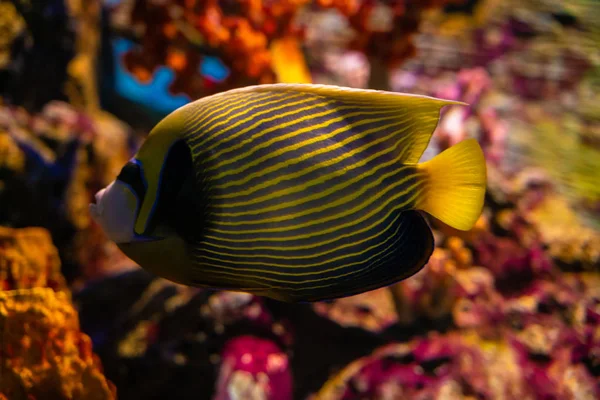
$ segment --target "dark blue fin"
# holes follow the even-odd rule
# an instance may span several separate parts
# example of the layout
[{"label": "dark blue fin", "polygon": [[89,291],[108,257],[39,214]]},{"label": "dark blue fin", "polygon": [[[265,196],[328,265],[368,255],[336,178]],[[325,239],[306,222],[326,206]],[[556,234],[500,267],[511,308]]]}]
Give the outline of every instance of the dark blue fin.
[{"label": "dark blue fin", "polygon": [[403,228],[398,234],[406,238],[400,242],[397,248],[379,265],[375,268],[355,276],[347,280],[337,282],[335,285],[318,289],[313,291],[290,293],[289,302],[305,302],[324,301],[353,295],[391,285],[395,283],[410,277],[422,269],[428,261],[434,249],[434,240],[432,232],[424,217],[417,211],[410,210],[402,213],[399,222]]}]

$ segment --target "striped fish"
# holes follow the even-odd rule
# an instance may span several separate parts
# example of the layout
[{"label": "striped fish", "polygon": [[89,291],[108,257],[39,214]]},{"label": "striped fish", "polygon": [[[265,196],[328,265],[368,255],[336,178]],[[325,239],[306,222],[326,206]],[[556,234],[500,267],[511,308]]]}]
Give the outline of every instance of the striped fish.
[{"label": "striped fish", "polygon": [[477,141],[467,139],[427,162],[418,163],[439,120],[440,109],[445,105],[462,103],[422,96],[321,85],[275,84],[236,89],[192,102],[170,114],[154,128],[134,158],[124,167],[114,184],[96,196],[96,204],[89,206],[93,216],[128,256],[153,273],[186,285],[244,291],[284,301],[316,301],[347,296],[389,285],[413,275],[427,263],[434,246],[432,233],[419,209],[460,230],[470,230],[482,211],[486,176],[485,161]]}]

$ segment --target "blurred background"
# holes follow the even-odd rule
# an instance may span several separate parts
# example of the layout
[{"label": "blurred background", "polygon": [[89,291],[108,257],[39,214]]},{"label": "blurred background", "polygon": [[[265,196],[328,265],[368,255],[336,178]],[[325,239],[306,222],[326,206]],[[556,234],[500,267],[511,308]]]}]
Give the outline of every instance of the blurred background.
[{"label": "blurred background", "polygon": [[[217,400],[354,399],[600,399],[600,1],[589,0],[0,0],[0,399],[213,399]],[[240,86],[275,82],[324,83],[431,95],[470,103],[446,108],[423,160],[468,137],[477,138],[487,155],[488,187],[484,212],[473,231],[459,232],[431,219],[437,246],[427,266],[413,277],[393,286],[339,300],[312,304],[284,304],[243,293],[209,291],[181,286],[151,275],[126,258],[90,219],[87,206],[96,192],[113,180],[155,124],[173,110],[192,100]]]}]

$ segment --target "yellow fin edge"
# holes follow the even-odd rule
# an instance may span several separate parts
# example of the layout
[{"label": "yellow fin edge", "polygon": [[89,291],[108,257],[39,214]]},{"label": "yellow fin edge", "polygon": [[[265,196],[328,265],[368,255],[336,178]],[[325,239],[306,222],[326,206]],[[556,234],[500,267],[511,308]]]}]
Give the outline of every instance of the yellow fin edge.
[{"label": "yellow fin edge", "polygon": [[374,104],[374,106],[384,104],[406,107],[415,107],[427,104],[441,108],[448,105],[470,105],[461,101],[444,99],[418,94],[368,89],[356,88],[325,84],[299,83],[274,83],[272,84],[264,84],[241,87],[202,98],[196,101],[205,101],[223,96],[227,96],[242,93],[253,92],[276,91],[292,91],[308,93],[344,100],[361,101]]},{"label": "yellow fin edge", "polygon": [[424,163],[418,164],[418,168],[426,172],[426,189],[423,195],[417,202],[417,208],[426,212],[450,226],[456,229],[466,231],[472,228],[481,214],[483,208],[487,176],[485,158],[482,150],[476,139],[467,139],[447,149],[430,160]]}]

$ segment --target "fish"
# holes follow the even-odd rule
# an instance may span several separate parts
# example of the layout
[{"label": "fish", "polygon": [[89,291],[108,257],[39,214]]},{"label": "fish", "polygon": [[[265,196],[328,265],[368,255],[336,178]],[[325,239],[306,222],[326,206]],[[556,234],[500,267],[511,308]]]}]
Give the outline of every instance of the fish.
[{"label": "fish", "polygon": [[419,162],[439,121],[442,107],[466,103],[413,94],[315,84],[275,83],[238,88],[192,101],[169,114],[153,128],[134,156],[123,167],[116,179],[96,194],[89,213],[125,255],[153,274],[187,286],[246,292],[284,302],[313,302],[337,299],[388,286],[414,275],[426,265],[435,245],[427,214],[458,230],[471,230],[482,211],[486,186],[486,162],[481,148],[475,139],[464,140],[424,162]]}]

